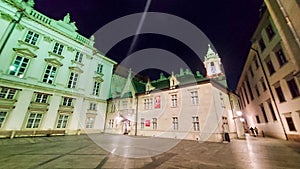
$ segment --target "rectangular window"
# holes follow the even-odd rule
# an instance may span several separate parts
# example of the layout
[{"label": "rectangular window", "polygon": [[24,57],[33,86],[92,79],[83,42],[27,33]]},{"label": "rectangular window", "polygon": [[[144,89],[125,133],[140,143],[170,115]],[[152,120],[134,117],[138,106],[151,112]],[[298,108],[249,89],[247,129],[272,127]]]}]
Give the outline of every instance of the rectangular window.
[{"label": "rectangular window", "polygon": [[67,106],[72,106],[73,98],[65,97],[63,97],[62,105]]},{"label": "rectangular window", "polygon": [[141,128],[142,130],[145,126],[145,119],[143,118],[141,118]]},{"label": "rectangular window", "polygon": [[274,37],[275,33],[270,23],[266,28],[266,32],[268,36],[269,40],[270,40]]},{"label": "rectangular window", "polygon": [[240,104],[244,107],[245,107],[244,96],[242,91],[240,91],[240,96],[242,97],[239,98],[242,104]]},{"label": "rectangular window", "polygon": [[24,57],[18,56],[17,56],[14,61],[13,65],[9,67],[9,74],[11,75],[18,76],[23,79],[24,73],[28,65],[29,61],[29,59]]},{"label": "rectangular window", "polygon": [[98,104],[94,103],[90,103],[89,108],[89,110],[96,110],[96,105]]},{"label": "rectangular window", "polygon": [[294,78],[293,78],[289,80],[286,80],[287,83],[291,94],[293,98],[300,96],[300,93],[296,82]]},{"label": "rectangular window", "polygon": [[147,110],[152,109],[153,105],[153,98],[146,98],[142,101],[144,101],[144,109]]},{"label": "rectangular window", "polygon": [[194,91],[192,92],[191,93],[192,104],[194,105],[198,105],[199,101],[198,100],[198,92],[197,91]]},{"label": "rectangular window", "polygon": [[57,54],[60,55],[61,55],[64,47],[65,46],[61,44],[56,42],[55,44],[52,52]]},{"label": "rectangular window", "polygon": [[153,126],[153,130],[156,130],[157,128],[157,118],[153,118],[152,121]]},{"label": "rectangular window", "polygon": [[290,131],[296,131],[296,130],[292,117],[286,117],[286,120]]},{"label": "rectangular window", "polygon": [[251,77],[254,77],[254,73],[251,66],[250,64],[249,71],[251,75]]},{"label": "rectangular window", "polygon": [[26,128],[38,128],[40,124],[42,117],[42,113],[30,113],[29,117],[28,118],[27,125],[26,123]]},{"label": "rectangular window", "polygon": [[254,99],[252,89],[249,82],[248,78],[246,78],[246,85],[247,85],[250,96],[251,100],[253,100]]},{"label": "rectangular window", "polygon": [[99,96],[100,86],[100,82],[94,82],[93,93],[93,95],[98,96]]},{"label": "rectangular window", "polygon": [[109,122],[109,128],[113,128],[114,124],[114,119],[110,119]]},{"label": "rectangular window", "polygon": [[177,94],[173,94],[172,96],[171,94],[171,107],[177,107]]},{"label": "rectangular window", "polygon": [[269,56],[265,59],[265,62],[267,66],[270,76],[271,75],[276,72],[275,71],[275,70],[272,62]]},{"label": "rectangular window", "polygon": [[246,100],[247,104],[249,104],[249,100],[246,90],[245,86],[243,89]]},{"label": "rectangular window", "polygon": [[283,49],[279,49],[279,50],[275,52],[276,57],[280,66],[280,67],[287,63],[287,60],[282,50]]},{"label": "rectangular window", "polygon": [[128,101],[122,101],[122,109],[127,109],[128,107]]},{"label": "rectangular window", "polygon": [[258,115],[254,116],[256,117],[256,120],[258,124],[260,123],[260,119]]},{"label": "rectangular window", "polygon": [[193,121],[193,125],[194,131],[199,131],[200,130],[199,125],[199,120],[198,116],[194,116],[193,118],[192,116]]},{"label": "rectangular window", "polygon": [[266,47],[263,39],[261,38],[258,42],[260,47],[261,53]]},{"label": "rectangular window", "polygon": [[97,67],[97,68],[96,72],[100,74],[101,74],[103,70],[103,65],[102,64],[98,64]]},{"label": "rectangular window", "polygon": [[258,97],[260,96],[260,94],[257,84],[255,87],[256,92]]},{"label": "rectangular window", "polygon": [[7,113],[6,111],[0,111],[0,127],[1,129],[3,125],[6,117]]},{"label": "rectangular window", "polygon": [[267,89],[263,78],[260,79],[262,85],[263,91],[266,91]]},{"label": "rectangular window", "polygon": [[42,82],[49,83],[49,84],[53,84],[57,69],[57,68],[51,65],[48,65],[44,74]]},{"label": "rectangular window", "polygon": [[264,118],[265,122],[268,123],[268,120],[265,109],[263,104],[261,104],[260,107],[262,113]]},{"label": "rectangular window", "polygon": [[274,109],[272,105],[271,101],[268,101],[268,106],[271,113],[272,117],[274,121],[277,121],[277,117],[276,117]]},{"label": "rectangular window", "polygon": [[86,120],[86,128],[94,128],[95,118],[96,117],[87,117]]},{"label": "rectangular window", "polygon": [[36,45],[37,41],[39,37],[39,34],[36,33],[31,31],[27,31],[29,32],[27,33],[25,38],[25,42],[33,45]]},{"label": "rectangular window", "polygon": [[69,116],[70,115],[64,114],[60,114],[58,119],[56,128],[66,128]]},{"label": "rectangular window", "polygon": [[259,67],[259,64],[257,59],[257,55],[254,56],[254,61],[256,69],[260,68]]},{"label": "rectangular window", "polygon": [[285,97],[282,90],[280,85],[279,84],[276,88],[275,86],[275,90],[276,92],[280,103],[283,102],[287,101],[285,99]]},{"label": "rectangular window", "polygon": [[75,60],[76,62],[80,62],[81,63],[82,62],[83,54],[82,53],[77,51],[75,56]]},{"label": "rectangular window", "polygon": [[68,88],[75,88],[77,83],[79,74],[77,73],[72,72],[71,71],[69,80],[68,84]]},{"label": "rectangular window", "polygon": [[9,88],[3,87],[1,87],[0,90],[0,98],[7,99],[14,99],[15,93],[16,93],[16,89]]},{"label": "rectangular window", "polygon": [[47,103],[48,98],[49,96],[49,94],[41,93],[36,93],[36,96],[34,101],[38,103]]},{"label": "rectangular window", "polygon": [[178,117],[173,117],[173,128],[174,130],[178,130]]}]

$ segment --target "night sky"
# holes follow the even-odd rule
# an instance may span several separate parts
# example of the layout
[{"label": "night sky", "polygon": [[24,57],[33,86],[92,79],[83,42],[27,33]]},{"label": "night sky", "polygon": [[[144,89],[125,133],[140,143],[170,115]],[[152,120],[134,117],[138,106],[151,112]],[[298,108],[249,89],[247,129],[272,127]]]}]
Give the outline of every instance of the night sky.
[{"label": "night sky", "polygon": [[[161,12],[171,14],[183,18],[197,26],[210,40],[221,58],[226,73],[228,84],[230,89],[235,90],[237,83],[250,47],[250,40],[258,23],[260,14],[259,10],[262,4],[262,0],[152,0],[149,9],[150,12]],[[58,0],[37,0],[35,5],[35,9],[44,14],[57,20],[61,19],[68,13],[70,13],[71,21],[75,21],[79,33],[87,37],[93,35],[99,28],[116,19],[134,13],[143,12],[146,4],[146,0]],[[200,70],[201,74],[206,74],[200,59],[187,45],[171,37],[157,34],[142,34],[138,36],[137,42],[134,46],[133,51],[128,51],[134,38],[132,36],[123,40],[115,45],[106,55],[106,56],[120,63],[127,55],[140,50],[150,48],[157,48],[166,50],[175,54],[185,61],[192,71]],[[139,73],[158,79],[160,70],[147,70]],[[174,71],[178,73],[179,69]]]}]

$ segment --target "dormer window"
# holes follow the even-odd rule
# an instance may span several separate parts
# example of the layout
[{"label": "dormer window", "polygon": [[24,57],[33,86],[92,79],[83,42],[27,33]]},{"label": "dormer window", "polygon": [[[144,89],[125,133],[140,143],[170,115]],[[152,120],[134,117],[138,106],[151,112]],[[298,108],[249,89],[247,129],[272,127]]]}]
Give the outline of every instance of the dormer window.
[{"label": "dormer window", "polygon": [[172,73],[172,74],[169,81],[170,85],[170,89],[175,89],[177,85],[178,87],[179,83],[179,82],[176,78],[173,72]]}]

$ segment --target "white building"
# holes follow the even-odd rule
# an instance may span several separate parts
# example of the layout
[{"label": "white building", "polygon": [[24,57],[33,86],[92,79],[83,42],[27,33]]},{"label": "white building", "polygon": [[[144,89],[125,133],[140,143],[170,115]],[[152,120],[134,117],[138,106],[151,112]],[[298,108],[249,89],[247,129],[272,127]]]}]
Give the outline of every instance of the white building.
[{"label": "white building", "polygon": [[[188,70],[180,69],[179,74],[173,74],[167,78],[161,73],[159,80],[146,82],[136,78],[132,78],[132,74],[129,72],[127,79],[119,75],[113,75],[113,80],[119,83],[112,83],[112,93],[120,93],[110,100],[107,115],[105,132],[110,133],[150,136],[172,138],[205,141],[223,141],[224,137],[224,125],[226,125],[231,138],[236,138],[238,133],[239,137],[243,137],[244,132],[242,124],[239,120],[237,113],[240,109],[237,103],[237,96],[227,89],[225,76],[222,71],[220,57],[209,47],[204,63],[207,70],[217,70],[215,71],[208,71],[209,78],[204,78],[198,71],[195,76]],[[236,123],[240,123],[238,132],[237,134]]]},{"label": "white building", "polygon": [[246,118],[249,127],[258,127],[260,134],[283,139],[296,140],[300,140],[300,80],[300,61],[299,56],[300,50],[299,35],[300,25],[299,17],[300,13],[299,2],[293,1],[284,1],[280,0],[276,1],[265,0],[266,5],[262,14],[261,19],[252,38],[252,45],[250,50],[242,73],[238,84],[236,93],[240,94],[240,100],[241,106]]},{"label": "white building", "polygon": [[0,0],[0,36],[1,34],[0,46],[0,135],[10,137],[25,135],[44,135],[53,133],[66,134],[79,134],[79,131],[84,132],[99,132],[103,130],[108,97],[113,66],[115,62],[108,58],[102,55],[93,47],[94,41],[93,37],[88,39],[78,33],[75,22],[71,22],[69,13],[61,20],[54,20],[44,15],[33,9],[34,1],[32,0],[25,2],[21,0]]}]

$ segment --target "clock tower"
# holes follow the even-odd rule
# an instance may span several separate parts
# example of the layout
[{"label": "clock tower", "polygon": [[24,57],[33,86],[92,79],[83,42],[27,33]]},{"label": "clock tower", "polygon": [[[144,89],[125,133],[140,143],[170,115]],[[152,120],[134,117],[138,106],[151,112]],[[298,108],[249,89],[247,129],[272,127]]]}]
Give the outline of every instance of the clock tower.
[{"label": "clock tower", "polygon": [[221,61],[221,59],[216,52],[213,51],[209,43],[208,45],[208,50],[206,56],[205,55],[204,65],[206,69],[207,75],[208,78],[212,78],[219,81],[224,85],[227,86],[226,80],[224,72]]}]

